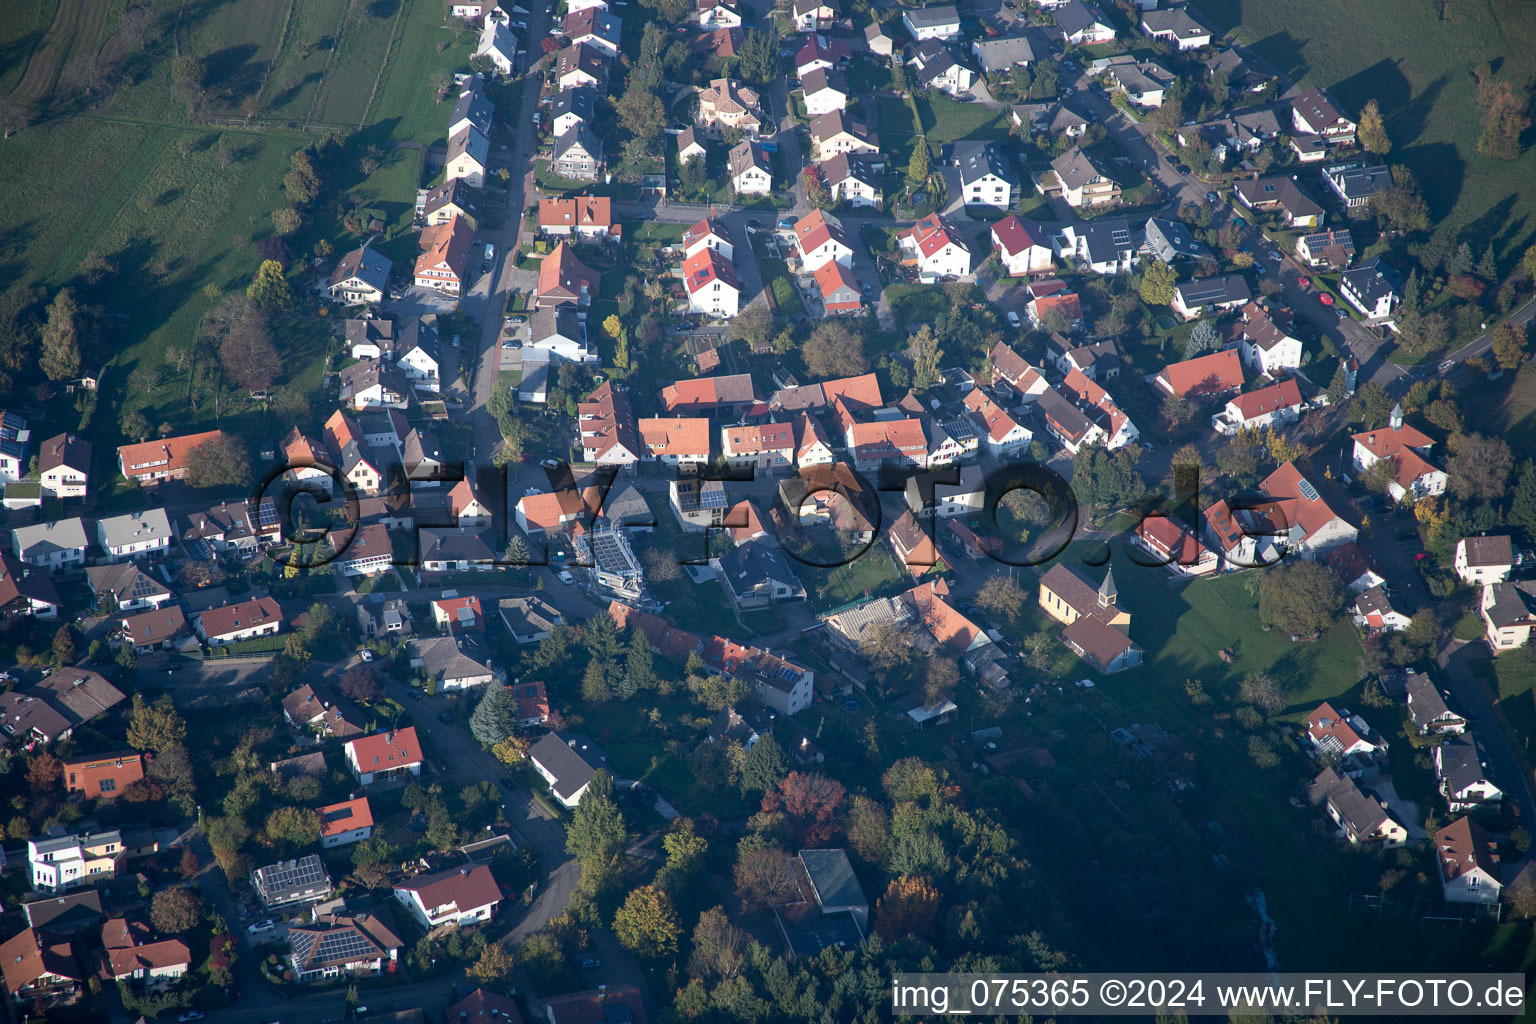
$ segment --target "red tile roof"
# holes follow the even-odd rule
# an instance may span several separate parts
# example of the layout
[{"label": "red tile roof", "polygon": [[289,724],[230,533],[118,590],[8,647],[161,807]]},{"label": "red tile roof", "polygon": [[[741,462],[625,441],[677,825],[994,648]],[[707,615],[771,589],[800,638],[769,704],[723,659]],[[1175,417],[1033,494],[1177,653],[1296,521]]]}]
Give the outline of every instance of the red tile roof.
[{"label": "red tile roof", "polygon": [[327,838],[364,828],[370,827],[375,823],[368,800],[366,796],[321,807],[318,810],[323,822],[322,838]]},{"label": "red tile roof", "polygon": [[[1322,499],[1319,491],[1305,479],[1293,462],[1286,462],[1261,483],[1261,491],[1277,500],[1275,504],[1286,519],[1284,526],[1299,525],[1308,539],[1335,519],[1342,518]],[[1314,498],[1304,494],[1301,486],[1304,481]]]},{"label": "red tile roof", "polygon": [[673,626],[662,618],[639,610],[617,601],[612,601],[608,607],[608,613],[619,628],[631,627],[639,629],[645,633],[655,649],[670,660],[681,664],[697,649],[702,641],[700,636]]},{"label": "red tile roof", "polygon": [[994,442],[1000,443],[1012,432],[1018,429],[1019,425],[1010,415],[992,401],[981,389],[977,388],[967,393],[963,404],[983,423],[990,439]]},{"label": "red tile roof", "polygon": [[489,868],[481,863],[470,867],[456,868],[430,875],[423,875],[396,884],[396,889],[417,892],[423,906],[430,910],[452,904],[462,913],[499,902],[502,893]]},{"label": "red tile roof", "polygon": [[364,773],[423,763],[422,749],[414,727],[410,726],[402,729],[383,732],[349,741],[347,745],[351,750],[356,763]]},{"label": "red tile roof", "polygon": [[1216,394],[1240,389],[1244,379],[1239,353],[1234,349],[1227,349],[1168,365],[1157,376],[1158,381],[1174,394],[1186,397],[1193,395]]},{"label": "red tile roof", "polygon": [[723,405],[743,405],[762,401],[749,374],[738,374],[719,377],[707,377],[678,381],[661,390],[661,399],[664,410],[674,413],[681,411],[707,411]]},{"label": "red tile roof", "polygon": [[118,452],[121,467],[128,478],[168,473],[173,474],[184,472],[186,455],[193,449],[204,443],[224,436],[221,430],[210,431],[120,446]]},{"label": "red tile roof", "polygon": [[556,227],[585,228],[612,228],[611,201],[609,197],[587,196],[578,196],[570,198],[545,198],[540,201],[539,212],[539,225],[541,229]]},{"label": "red tile roof", "polygon": [[540,297],[552,294],[567,293],[572,296],[579,296],[583,283],[587,286],[589,293],[596,294],[600,280],[600,275],[580,261],[569,246],[562,240],[541,262],[536,285],[536,295]]},{"label": "red tile roof", "polygon": [[711,447],[711,424],[709,419],[702,417],[664,417],[642,419],[637,422],[642,445],[652,457],[669,456],[708,459]]},{"label": "red tile roof", "polygon": [[282,612],[275,600],[269,596],[205,610],[198,617],[205,635],[210,638],[222,636],[237,631],[276,622],[280,627],[283,620]]},{"label": "red tile roof", "polygon": [[1005,254],[1012,255],[1034,246],[1049,246],[1049,241],[1037,232],[1032,232],[1017,215],[1011,215],[993,224],[992,230],[997,242]]},{"label": "red tile roof", "polygon": [[793,454],[795,447],[795,431],[792,423],[768,423],[755,425],[735,425],[724,428],[724,436],[729,450],[728,454],[738,455],[755,454],[763,452],[776,452]]},{"label": "red tile roof", "polygon": [[1263,415],[1271,414],[1281,410],[1299,406],[1302,400],[1297,383],[1292,377],[1258,390],[1236,396],[1231,401],[1245,422]]},{"label": "red tile roof", "polygon": [[697,292],[717,282],[739,291],[739,285],[737,281],[733,264],[726,260],[715,249],[703,248],[683,260],[682,271],[685,286],[690,294]]}]

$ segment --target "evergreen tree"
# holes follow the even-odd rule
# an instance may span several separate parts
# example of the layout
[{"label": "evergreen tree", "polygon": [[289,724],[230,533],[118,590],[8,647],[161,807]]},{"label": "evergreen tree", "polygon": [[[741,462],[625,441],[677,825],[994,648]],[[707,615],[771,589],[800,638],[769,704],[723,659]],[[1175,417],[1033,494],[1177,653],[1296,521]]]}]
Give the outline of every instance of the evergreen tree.
[{"label": "evergreen tree", "polygon": [[929,152],[925,135],[921,135],[915,147],[907,171],[907,179],[913,186],[920,186],[928,180],[931,172]]},{"label": "evergreen tree", "polygon": [[766,793],[778,785],[788,775],[788,760],[782,747],[772,735],[768,734],[760,737],[747,753],[743,761],[741,787],[743,794]]},{"label": "evergreen tree", "polygon": [[510,689],[498,681],[493,679],[486,687],[478,704],[469,721],[472,736],[486,748],[490,748],[513,733],[516,727],[517,715],[516,699]]},{"label": "evergreen tree", "polygon": [[48,308],[46,321],[41,331],[41,356],[40,367],[47,378],[54,381],[70,380],[79,377],[87,316],[70,288],[60,290]]},{"label": "evergreen tree", "polygon": [[1336,406],[1344,399],[1347,387],[1347,371],[1342,361],[1338,365],[1326,392],[1331,406]]},{"label": "evergreen tree", "polygon": [[1475,270],[1476,275],[1485,282],[1494,283],[1498,276],[1497,262],[1492,245],[1486,248]]},{"label": "evergreen tree", "polygon": [[627,831],[623,817],[614,799],[612,778],[606,770],[599,770],[593,777],[574,812],[567,833],[567,850],[582,861],[593,860],[604,861],[622,852],[627,842]]},{"label": "evergreen tree", "polygon": [[1528,545],[1536,542],[1536,465],[1529,461],[1522,464],[1514,486],[1508,516],[1509,523],[1523,531]]},{"label": "evergreen tree", "polygon": [[652,646],[647,635],[642,629],[633,629],[631,633],[627,654],[625,674],[620,696],[626,699],[637,691],[653,688],[655,681]]},{"label": "evergreen tree", "polygon": [[1462,242],[1447,261],[1446,266],[1447,272],[1452,275],[1465,275],[1472,272],[1474,256],[1468,242]]},{"label": "evergreen tree", "polygon": [[1207,320],[1202,320],[1196,324],[1186,342],[1185,355],[1186,359],[1191,359],[1208,352],[1214,351],[1219,347],[1220,341],[1219,336],[1213,324]]}]

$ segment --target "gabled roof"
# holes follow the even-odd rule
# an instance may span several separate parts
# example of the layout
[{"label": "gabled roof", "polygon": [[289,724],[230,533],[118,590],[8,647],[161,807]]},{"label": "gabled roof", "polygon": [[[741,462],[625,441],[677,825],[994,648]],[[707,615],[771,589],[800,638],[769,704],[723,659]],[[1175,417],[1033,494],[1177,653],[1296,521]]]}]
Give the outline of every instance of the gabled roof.
[{"label": "gabled roof", "polygon": [[707,458],[711,447],[711,421],[704,417],[654,417],[638,420],[638,427],[641,443],[651,457],[673,456],[688,457],[696,456]]},{"label": "gabled roof", "polygon": [[708,377],[679,381],[662,389],[660,396],[663,408],[670,412],[714,409],[719,406],[753,404],[761,401],[752,378],[748,373],[714,377]]},{"label": "gabled roof", "polygon": [[1080,188],[1096,181],[1109,179],[1109,175],[1099,167],[1094,158],[1076,145],[1051,161],[1050,166],[1066,188]]},{"label": "gabled roof", "polygon": [[930,257],[951,243],[962,251],[969,252],[969,247],[963,242],[963,237],[948,220],[938,213],[930,213],[902,234],[923,258]]},{"label": "gabled roof", "polygon": [[1016,185],[1018,177],[1013,167],[996,144],[988,141],[963,141],[955,145],[955,158],[959,165],[962,185],[967,185],[990,175]]},{"label": "gabled roof", "polygon": [[588,737],[575,733],[550,732],[533,745],[528,756],[556,778],[551,787],[558,796],[568,799],[587,785],[598,771],[605,768],[606,756]]},{"label": "gabled roof", "polygon": [[1252,296],[1245,277],[1240,274],[1230,274],[1179,283],[1175,287],[1176,294],[1184,307],[1193,310],[1209,305],[1228,304],[1251,301]]},{"label": "gabled roof", "polygon": [[329,280],[330,285],[335,286],[356,277],[370,287],[382,293],[386,288],[392,265],[391,261],[366,244],[345,254],[338,262]]},{"label": "gabled roof", "polygon": [[542,198],[539,205],[539,226],[542,231],[555,227],[584,228],[612,228],[611,201],[609,197],[584,195],[570,198]]},{"label": "gabled roof", "polygon": [[276,601],[270,597],[261,597],[205,610],[198,617],[206,636],[215,637],[224,635],[243,629],[275,623],[281,626],[283,615]]},{"label": "gabled roof", "polygon": [[878,148],[878,143],[875,137],[868,129],[865,123],[848,115],[844,111],[836,110],[813,118],[809,126],[809,132],[813,145],[819,147],[822,143],[845,133],[852,135]]},{"label": "gabled roof", "polygon": [[743,140],[729,151],[727,161],[729,174],[733,179],[747,170],[754,168],[771,173],[767,151],[755,140]]},{"label": "gabled roof", "polygon": [[46,974],[52,974],[82,982],[84,976],[77,966],[68,940],[59,941],[29,927],[0,945],[0,969],[7,989],[14,994],[35,983]]},{"label": "gabled roof", "polygon": [[1313,87],[1297,95],[1292,102],[1293,110],[1300,115],[1315,129],[1325,128],[1342,120],[1349,120],[1321,89]]},{"label": "gabled roof", "polygon": [[1354,434],[1353,440],[1377,458],[1391,460],[1395,481],[1404,488],[1411,489],[1415,481],[1426,475],[1442,472],[1420,454],[1433,445],[1433,440],[1408,424],[1400,424],[1397,429],[1385,428]]},{"label": "gabled roof", "polygon": [[1321,216],[1324,212],[1321,206],[1292,178],[1283,175],[1265,178],[1236,181],[1234,186],[1241,199],[1252,208],[1276,203],[1283,208],[1289,216],[1296,219]]},{"label": "gabled roof", "polygon": [[92,445],[70,433],[62,433],[43,442],[40,447],[38,455],[39,463],[39,473],[44,474],[62,466],[84,473],[89,473],[92,451]]},{"label": "gabled roof", "polygon": [[852,250],[849,239],[837,217],[820,210],[815,210],[800,219],[794,224],[794,233],[802,252],[809,253],[830,242],[845,249]]},{"label": "gabled roof", "polygon": [[1453,881],[1475,870],[1481,870],[1497,879],[1499,875],[1499,858],[1491,837],[1478,823],[1464,816],[1436,832],[1435,840],[1443,881]]},{"label": "gabled roof", "polygon": [[206,442],[222,438],[224,434],[221,429],[119,446],[118,451],[119,460],[124,472],[129,478],[159,473],[173,473],[185,469],[185,460],[189,452]]},{"label": "gabled roof", "polygon": [[1013,213],[992,225],[992,234],[1005,255],[1013,256],[1031,247],[1050,247],[1049,235],[1038,223],[1026,220]]},{"label": "gabled roof", "polygon": [[979,387],[966,394],[964,401],[966,407],[984,428],[990,440],[995,443],[1003,442],[1011,434],[1020,429],[1019,424],[1005,411],[990,399]]},{"label": "gabled roof", "polygon": [[392,730],[350,740],[346,745],[352,752],[353,758],[362,772],[370,772],[422,763],[424,759],[420,743],[413,725],[402,729]]},{"label": "gabled roof", "polygon": [[579,260],[570,246],[562,241],[541,261],[536,287],[536,295],[542,298],[548,297],[576,301],[585,285],[591,295],[597,291],[600,275]]},{"label": "gabled roof", "polygon": [[1298,386],[1294,378],[1288,378],[1282,381],[1253,392],[1242,394],[1231,399],[1230,405],[1235,406],[1241,418],[1245,422],[1260,416],[1299,406],[1302,401]]},{"label": "gabled roof", "polygon": [[816,269],[813,275],[824,302],[832,302],[839,292],[851,293],[851,300],[848,294],[844,294],[838,301],[860,301],[860,292],[858,284],[849,270],[836,260],[829,260]]},{"label": "gabled roof", "polygon": [[1341,518],[1322,498],[1314,485],[1304,478],[1293,462],[1287,462],[1279,467],[1261,483],[1260,490],[1276,501],[1276,511],[1283,513],[1286,520],[1284,526],[1301,528],[1305,539],[1309,539],[1330,522]]},{"label": "gabled roof", "polygon": [[1051,14],[1056,23],[1065,35],[1074,35],[1097,24],[1108,24],[1104,16],[1095,8],[1081,0],[1068,0],[1068,2],[1052,9]]},{"label": "gabled roof", "polygon": [[1512,566],[1514,562],[1512,540],[1509,535],[1465,536],[1457,545],[1463,550],[1466,562],[1469,567],[1497,567]]},{"label": "gabled roof", "polygon": [[481,863],[426,875],[420,875],[395,885],[395,890],[415,893],[424,907],[430,911],[451,905],[455,906],[461,914],[500,902],[502,894],[489,867]]},{"label": "gabled roof", "polygon": [[317,808],[323,823],[322,837],[330,837],[372,826],[374,822],[367,796],[364,796]]},{"label": "gabled roof", "polygon": [[1175,394],[1182,396],[1216,394],[1240,389],[1244,380],[1240,356],[1235,349],[1226,349],[1168,365],[1156,376]]},{"label": "gabled roof", "polygon": [[733,264],[724,258],[715,249],[703,248],[683,260],[682,269],[685,287],[691,295],[718,283],[736,291],[740,290]]}]

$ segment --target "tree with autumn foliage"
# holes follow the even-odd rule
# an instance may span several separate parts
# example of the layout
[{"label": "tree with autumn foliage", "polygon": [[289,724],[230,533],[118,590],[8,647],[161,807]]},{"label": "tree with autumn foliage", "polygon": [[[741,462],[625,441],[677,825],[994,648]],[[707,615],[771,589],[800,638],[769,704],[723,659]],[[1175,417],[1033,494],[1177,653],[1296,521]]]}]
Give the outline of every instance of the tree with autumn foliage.
[{"label": "tree with autumn foliage", "polygon": [[27,776],[28,786],[34,793],[50,791],[56,787],[62,775],[62,760],[45,750],[31,759],[28,765]]},{"label": "tree with autumn foliage", "polygon": [[890,881],[885,894],[875,906],[875,931],[888,941],[895,942],[907,936],[927,939],[933,934],[939,913],[941,898],[938,890],[923,876],[901,876]]},{"label": "tree with autumn foliage", "polygon": [[762,811],[770,814],[782,812],[791,823],[802,844],[814,845],[828,841],[841,831],[838,814],[845,800],[846,791],[840,783],[817,773],[791,772],[779,785],[765,794],[762,803]]},{"label": "tree with autumn foliage", "polygon": [[467,970],[468,975],[483,985],[498,987],[506,983],[512,977],[514,962],[511,953],[499,942],[492,941],[486,945],[478,961]]},{"label": "tree with autumn foliage", "polygon": [[656,885],[646,885],[633,890],[614,916],[613,929],[621,945],[639,958],[649,960],[660,959],[676,952],[680,928],[672,901],[665,891]]}]

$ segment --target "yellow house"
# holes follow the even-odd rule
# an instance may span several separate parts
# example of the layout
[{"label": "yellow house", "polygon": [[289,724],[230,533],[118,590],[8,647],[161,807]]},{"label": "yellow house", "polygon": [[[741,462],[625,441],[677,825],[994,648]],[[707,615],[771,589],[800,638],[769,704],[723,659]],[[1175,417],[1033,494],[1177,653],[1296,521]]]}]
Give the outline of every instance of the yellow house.
[{"label": "yellow house", "polygon": [[1085,615],[1091,615],[1105,624],[1124,631],[1129,627],[1131,615],[1117,605],[1117,590],[1113,581],[1112,570],[1107,571],[1103,584],[1096,587],[1081,573],[1058,562],[1041,578],[1038,598],[1039,606],[1051,617],[1064,625],[1070,625]]}]

